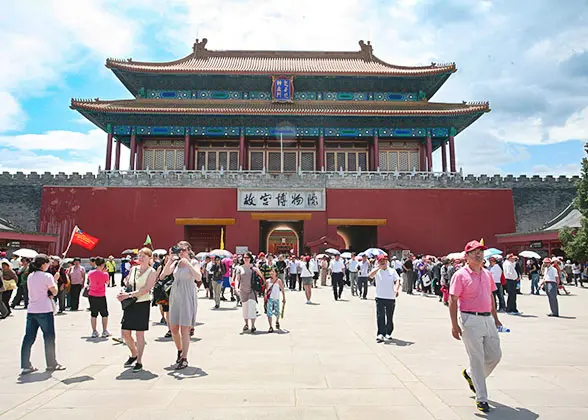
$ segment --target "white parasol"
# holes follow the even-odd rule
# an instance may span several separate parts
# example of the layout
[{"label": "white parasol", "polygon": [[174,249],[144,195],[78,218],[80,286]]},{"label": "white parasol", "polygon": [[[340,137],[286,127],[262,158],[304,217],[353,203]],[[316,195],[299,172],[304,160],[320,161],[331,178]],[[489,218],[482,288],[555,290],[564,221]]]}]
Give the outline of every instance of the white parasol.
[{"label": "white parasol", "polygon": [[534,258],[539,259],[542,257],[537,253],[533,251],[527,250],[520,253],[519,254],[520,257],[529,258]]},{"label": "white parasol", "polygon": [[342,254],[341,252],[341,257],[346,259],[350,259],[351,257],[351,253],[349,252],[343,252]]},{"label": "white parasol", "polygon": [[232,258],[233,254],[226,250],[216,249],[209,252],[210,256],[214,256],[215,257],[217,256],[221,258],[221,259],[226,257],[231,258]]},{"label": "white parasol", "polygon": [[163,249],[157,249],[152,252],[155,255],[162,256],[167,254],[167,250]]},{"label": "white parasol", "polygon": [[24,258],[35,258],[38,254],[38,252],[34,250],[25,248],[22,248],[18,250],[13,252],[13,254]]},{"label": "white parasol", "polygon": [[465,257],[465,252],[461,251],[462,252],[454,252],[447,255],[446,258],[452,260],[460,259],[464,259]]},{"label": "white parasol", "polygon": [[324,251],[324,252],[328,254],[336,255],[340,255],[340,252],[337,250],[333,248],[329,248]]}]

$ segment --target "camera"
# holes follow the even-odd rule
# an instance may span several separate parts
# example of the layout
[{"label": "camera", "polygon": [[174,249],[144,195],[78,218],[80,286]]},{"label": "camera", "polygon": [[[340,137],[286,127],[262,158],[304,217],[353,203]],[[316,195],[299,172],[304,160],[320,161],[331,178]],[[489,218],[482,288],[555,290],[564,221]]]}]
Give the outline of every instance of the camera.
[{"label": "camera", "polygon": [[181,248],[179,246],[175,245],[171,247],[171,253],[175,255],[179,255],[179,254],[181,250]]}]

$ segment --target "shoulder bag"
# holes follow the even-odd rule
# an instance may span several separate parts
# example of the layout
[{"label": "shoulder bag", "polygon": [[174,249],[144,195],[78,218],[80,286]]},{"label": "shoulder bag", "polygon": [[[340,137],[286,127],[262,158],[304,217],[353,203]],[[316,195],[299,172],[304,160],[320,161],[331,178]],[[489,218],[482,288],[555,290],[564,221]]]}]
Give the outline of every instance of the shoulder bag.
[{"label": "shoulder bag", "polygon": [[[126,310],[135,304],[137,300],[137,297],[130,297],[121,301],[122,311]],[[127,290],[127,293],[131,292],[136,290],[136,279],[138,268],[134,266],[133,286],[132,290]]]}]

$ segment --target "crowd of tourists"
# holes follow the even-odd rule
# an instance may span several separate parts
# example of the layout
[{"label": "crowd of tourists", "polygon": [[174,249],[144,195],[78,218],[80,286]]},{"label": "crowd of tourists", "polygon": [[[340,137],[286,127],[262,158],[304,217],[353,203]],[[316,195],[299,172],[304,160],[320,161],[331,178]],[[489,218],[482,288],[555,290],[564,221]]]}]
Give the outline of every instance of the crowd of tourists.
[{"label": "crowd of tourists", "polygon": [[[392,340],[395,301],[401,290],[408,294],[438,295],[439,301],[449,306],[453,337],[464,340],[471,366],[461,373],[475,393],[478,409],[486,412],[488,408],[485,380],[502,357],[496,327],[501,326],[497,313],[520,314],[516,303],[524,271],[531,281],[531,294],[537,295],[544,289],[551,311],[548,316],[559,317],[557,297],[559,291],[568,293],[563,283],[583,285],[583,268],[578,264],[558,258],[529,259],[525,267],[516,255],[483,257],[484,246],[475,240],[467,244],[462,257],[453,259],[411,254],[401,258],[386,255],[350,254],[346,259],[339,255],[271,255],[246,253],[242,255],[207,255],[198,260],[188,242],[181,241],[162,256],[154,255],[150,247],[139,250],[135,258],[123,258],[120,267],[123,280],[117,298],[123,309],[120,338],[113,337],[128,347],[130,354],[124,366],[137,372],[142,371],[146,332],[149,328],[150,306],[159,306],[162,316],[161,323],[168,326],[166,337],[172,337],[177,351],[174,366],[178,371],[188,366],[190,338],[194,333],[198,306],[198,289],[203,287],[215,310],[228,301],[242,309],[243,333],[255,333],[262,301],[269,334],[280,328],[286,301],[286,289],[304,291],[307,304],[312,304],[312,289],[326,284],[330,277],[334,301],[340,300],[347,284],[352,296],[367,300],[369,285],[375,286],[377,343]],[[29,359],[39,327],[44,335],[47,371],[66,369],[56,361],[54,315],[80,310],[80,296],[88,299],[92,338],[109,337],[108,324],[109,313],[106,292],[107,286],[115,287],[116,264],[113,256],[90,258],[88,268],[83,267],[80,258],[65,260],[40,254],[33,259],[13,257],[11,261],[2,258],[2,317],[9,316],[12,309],[23,303],[27,311],[27,322],[21,350],[21,374],[35,372]],[[101,318],[101,334],[97,326],[98,314]],[[14,290],[17,295],[9,302]]]}]

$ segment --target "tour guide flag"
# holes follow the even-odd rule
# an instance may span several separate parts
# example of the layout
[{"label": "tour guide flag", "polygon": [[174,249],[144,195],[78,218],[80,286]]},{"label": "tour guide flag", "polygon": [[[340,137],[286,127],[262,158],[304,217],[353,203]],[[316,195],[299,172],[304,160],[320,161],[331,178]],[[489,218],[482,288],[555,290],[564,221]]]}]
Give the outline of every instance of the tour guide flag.
[{"label": "tour guide flag", "polygon": [[145,241],[144,246],[149,246],[151,247],[152,245],[152,241],[149,234],[148,234]]},{"label": "tour guide flag", "polygon": [[99,241],[99,239],[88,234],[84,232],[76,225],[74,229],[70,243],[72,244],[76,244],[88,250],[92,250],[96,246]]}]

